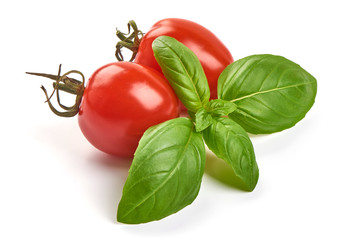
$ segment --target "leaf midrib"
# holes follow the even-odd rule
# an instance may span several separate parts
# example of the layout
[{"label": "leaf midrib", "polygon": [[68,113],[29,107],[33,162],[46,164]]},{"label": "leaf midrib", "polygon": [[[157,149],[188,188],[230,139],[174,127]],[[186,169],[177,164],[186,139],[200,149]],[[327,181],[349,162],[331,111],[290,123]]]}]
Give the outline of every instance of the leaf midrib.
[{"label": "leaf midrib", "polygon": [[[196,95],[198,99],[201,104],[202,106],[203,104],[203,103],[200,96],[194,83],[192,80],[192,79],[187,69],[183,63],[183,60],[182,62],[181,58],[174,49],[165,42],[161,40],[158,41],[160,41],[172,51],[176,56],[179,60],[186,74],[186,76],[192,81],[190,81],[195,93],[196,93]],[[172,70],[174,69],[169,68]]]},{"label": "leaf midrib", "polygon": [[250,98],[257,95],[264,94],[271,92],[279,91],[290,88],[293,88],[310,84],[314,84],[316,82],[314,81],[310,81],[312,82],[308,82],[299,84],[291,85],[283,87],[275,88],[267,90],[256,92],[242,97],[230,100],[230,102],[237,102],[243,100],[247,98]]}]

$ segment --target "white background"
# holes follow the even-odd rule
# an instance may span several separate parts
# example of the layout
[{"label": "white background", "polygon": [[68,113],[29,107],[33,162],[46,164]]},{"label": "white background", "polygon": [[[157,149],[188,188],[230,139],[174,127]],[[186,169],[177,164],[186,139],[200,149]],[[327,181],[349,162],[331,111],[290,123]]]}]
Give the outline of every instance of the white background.
[{"label": "white background", "polygon": [[[360,8],[355,1],[194,1],[139,1],[14,1],[0,2],[0,58],[1,150],[0,173],[0,239],[200,239],[218,238],[244,239],[360,239],[359,227],[360,223],[360,139],[359,89],[360,85]],[[107,63],[114,61],[115,28],[125,30],[127,21],[133,18],[145,33],[156,21],[169,17],[185,18],[199,23],[214,32],[231,51],[235,59],[258,53],[270,53],[284,56],[298,63],[318,79],[318,93],[315,104],[305,118],[291,129],[273,135],[252,137],[260,170],[259,184],[251,194],[223,185],[205,174],[199,195],[192,205],[160,221],[138,225],[116,224],[116,210],[130,162],[113,163],[115,159],[96,150],[86,141],[78,127],[76,118],[64,119],[54,116],[44,103],[44,96],[39,88],[46,80],[25,75],[25,71],[56,73],[58,64],[63,63],[63,71],[79,69],[88,77],[94,70]]]}]

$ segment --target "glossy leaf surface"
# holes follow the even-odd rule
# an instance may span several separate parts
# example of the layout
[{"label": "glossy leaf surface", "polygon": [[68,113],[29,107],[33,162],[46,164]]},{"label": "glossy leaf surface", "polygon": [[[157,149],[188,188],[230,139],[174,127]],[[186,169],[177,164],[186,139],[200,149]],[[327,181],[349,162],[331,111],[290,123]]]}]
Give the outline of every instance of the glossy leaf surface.
[{"label": "glossy leaf surface", "polygon": [[297,64],[281,56],[269,55],[253,55],[248,57],[241,59],[229,65],[219,77],[218,94],[220,99],[228,100],[236,104],[238,108],[228,116],[241,125],[248,132],[256,134],[269,133],[278,132],[291,127],[301,120],[310,109],[314,103],[317,90],[317,82],[315,78]]},{"label": "glossy leaf surface", "polygon": [[197,195],[199,190],[204,169],[205,159],[205,149],[201,134],[194,131],[194,126],[190,119],[186,118],[176,118],[152,127],[147,130],[140,141],[123,190],[123,194],[118,207],[118,214],[117,218],[119,222],[134,224],[147,222],[161,219],[180,210],[194,201]]},{"label": "glossy leaf surface", "polygon": [[205,141],[210,150],[218,157],[222,159],[230,165],[238,179],[244,187],[244,190],[251,191],[254,189],[257,183],[259,175],[259,170],[255,158],[253,146],[247,134],[243,128],[231,119],[222,117],[214,118],[215,122],[209,127],[202,132]]},{"label": "glossy leaf surface", "polygon": [[210,92],[208,83],[205,74],[199,61],[195,54],[187,47],[175,39],[167,36],[160,36],[154,40],[152,46],[156,60],[157,60],[162,70],[164,75],[168,80],[181,101],[188,110],[194,113],[208,102],[210,97]]}]

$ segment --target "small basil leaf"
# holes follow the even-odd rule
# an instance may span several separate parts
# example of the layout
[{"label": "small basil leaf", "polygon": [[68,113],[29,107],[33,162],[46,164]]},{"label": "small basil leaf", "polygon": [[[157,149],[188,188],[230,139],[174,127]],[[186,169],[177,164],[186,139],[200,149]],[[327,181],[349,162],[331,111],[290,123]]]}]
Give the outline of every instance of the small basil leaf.
[{"label": "small basil leaf", "polygon": [[165,76],[168,80],[181,101],[188,110],[195,113],[200,108],[204,106],[209,100],[210,96],[210,92],[206,77],[200,62],[194,53],[184,45],[175,39],[167,36],[160,36],[153,41],[152,46],[155,57],[161,68]]},{"label": "small basil leaf", "polygon": [[258,134],[278,132],[293,126],[302,119],[303,119],[314,103],[317,90],[317,80],[297,64],[283,57],[265,54],[266,55],[252,55],[234,62],[225,69],[220,76],[218,82],[218,94],[219,98],[230,101],[236,104],[238,108],[228,116],[241,125],[248,132]]},{"label": "small basil leaf", "polygon": [[254,189],[257,183],[259,175],[259,170],[255,158],[253,146],[246,132],[239,124],[228,118],[220,117],[213,118],[216,122],[202,132],[205,141],[210,150],[218,157],[222,159],[230,165],[242,186],[245,186],[244,190],[251,191]]},{"label": "small basil leaf", "polygon": [[207,111],[214,114],[222,116],[224,116],[228,115],[233,112],[237,109],[237,105],[236,104],[229,101],[224,100],[220,99],[213,99],[215,100],[211,100],[206,106]]},{"label": "small basil leaf", "polygon": [[196,132],[200,132],[202,131],[211,125],[214,121],[210,113],[209,113],[203,108],[201,108],[196,112],[195,117],[195,122]]},{"label": "small basil leaf", "polygon": [[205,160],[205,149],[201,134],[194,131],[194,126],[190,119],[186,118],[176,118],[149,128],[144,134],[140,141],[130,168],[128,177],[123,189],[123,194],[118,207],[117,221],[132,224],[148,222],[161,219],[180,210],[191,203],[192,203],[198,194],[204,170]]}]

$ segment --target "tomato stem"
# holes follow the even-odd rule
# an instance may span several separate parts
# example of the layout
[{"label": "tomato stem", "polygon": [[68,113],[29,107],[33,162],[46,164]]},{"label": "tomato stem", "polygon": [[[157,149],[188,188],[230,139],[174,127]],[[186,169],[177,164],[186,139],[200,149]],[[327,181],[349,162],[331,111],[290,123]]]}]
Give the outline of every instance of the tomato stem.
[{"label": "tomato stem", "polygon": [[[53,90],[50,96],[48,95],[47,91],[44,86],[40,86],[46,96],[46,100],[52,112],[59,116],[66,117],[72,117],[76,115],[79,111],[80,106],[82,97],[85,89],[84,85],[85,79],[84,75],[80,71],[74,70],[69,71],[61,76],[61,65],[60,63],[58,73],[57,75],[41,73],[26,72],[26,74],[34,75],[48,78],[54,80],[53,86]],[[74,105],[69,107],[62,104],[60,98],[59,91],[63,91],[72,94],[76,95],[76,99]],[[60,111],[55,108],[52,104],[50,100],[55,93],[57,97],[57,101],[59,105],[64,111]],[[73,78],[69,78],[68,75],[73,73],[78,74],[82,77],[82,81],[77,80]]]},{"label": "tomato stem", "polygon": [[[132,51],[132,55],[130,61],[129,59],[130,62],[134,60],[136,56],[138,49],[139,45],[144,34],[143,32],[138,29],[136,24],[134,20],[130,20],[127,25],[128,29],[128,33],[124,33],[118,30],[116,32],[117,37],[121,40],[116,44],[116,48],[115,55],[119,62],[120,61],[124,61],[124,58],[122,54],[122,48],[126,48]],[[130,30],[132,29],[133,31]]]}]

